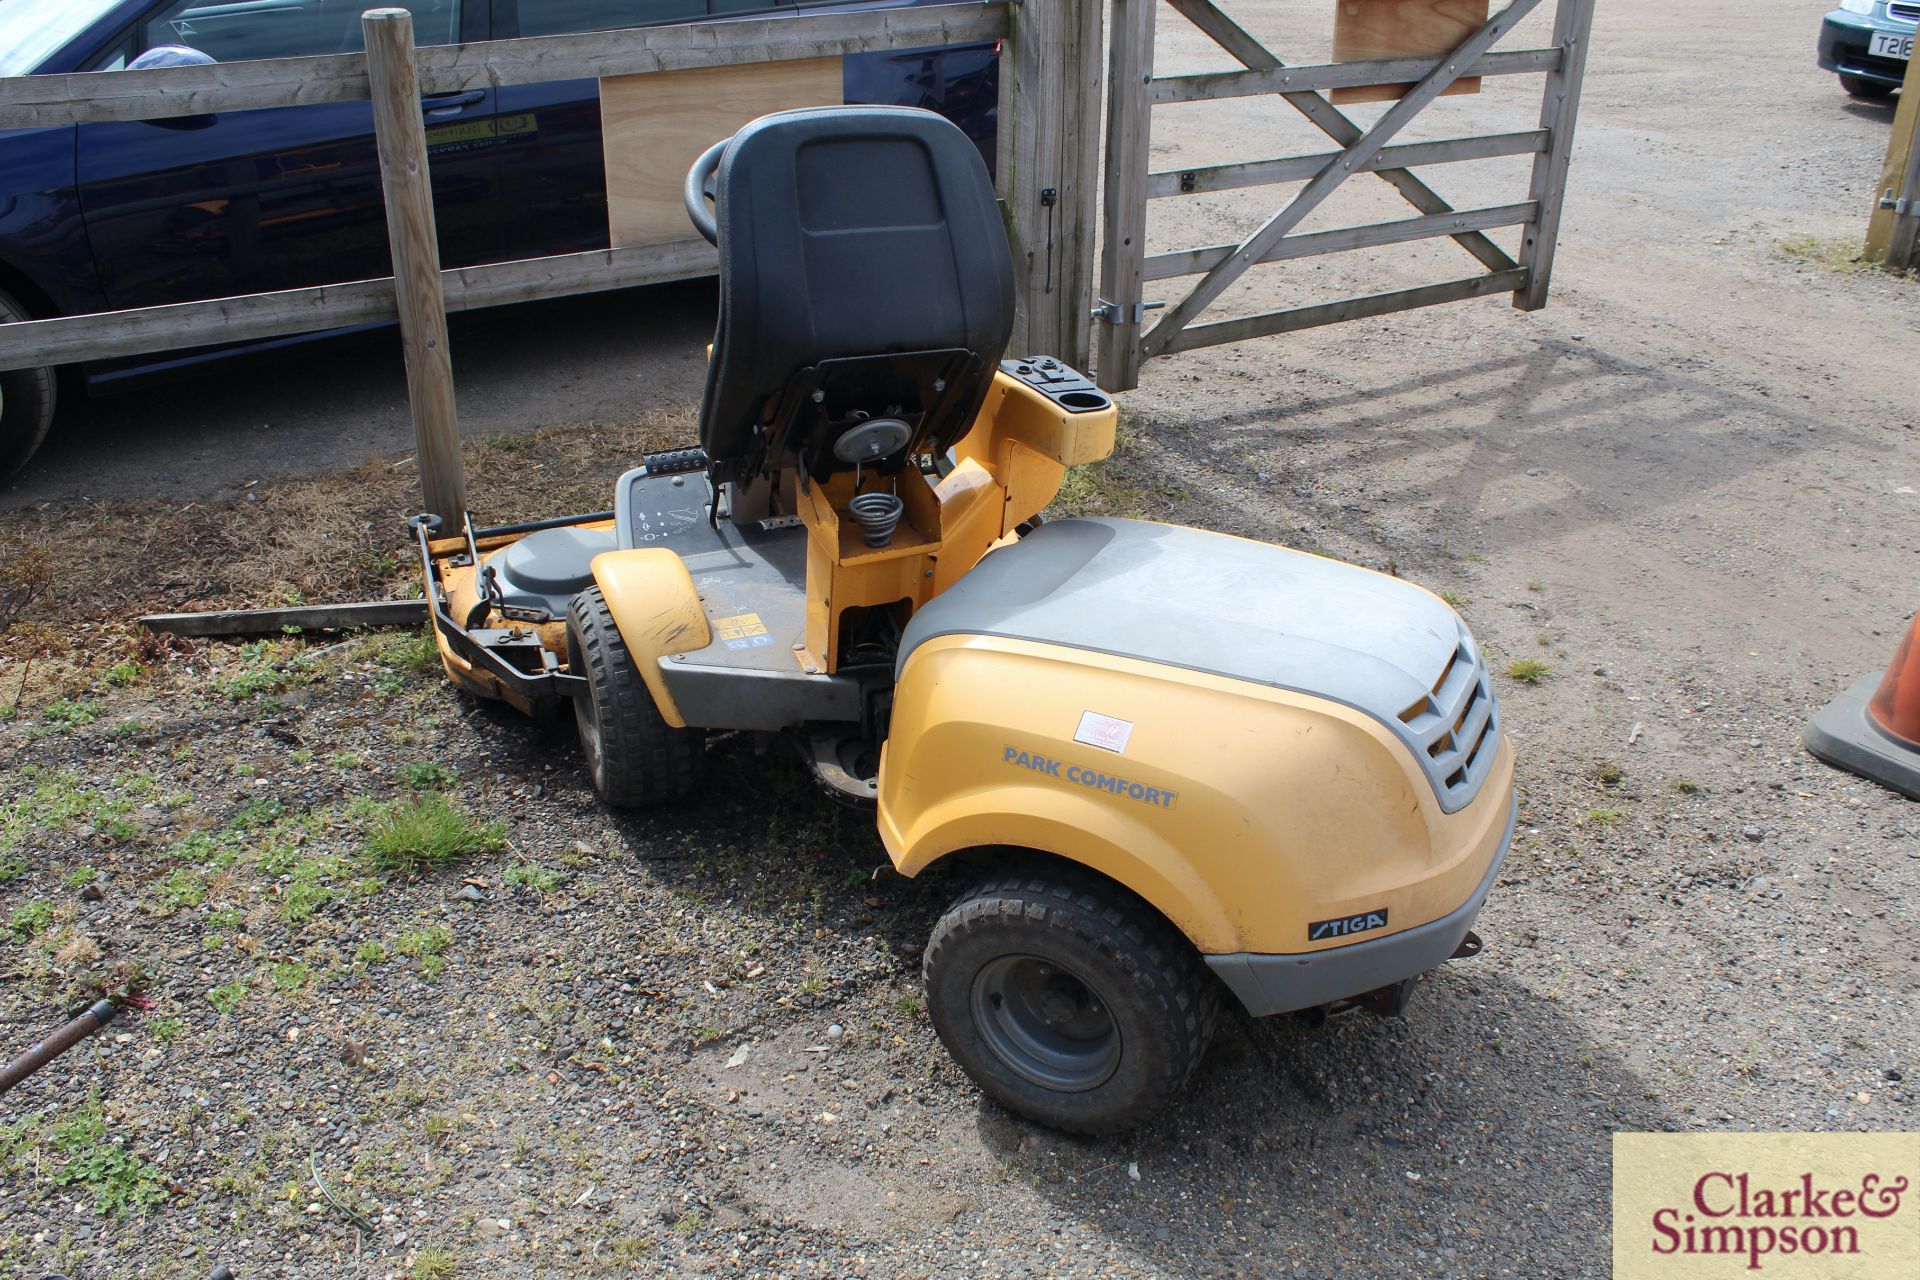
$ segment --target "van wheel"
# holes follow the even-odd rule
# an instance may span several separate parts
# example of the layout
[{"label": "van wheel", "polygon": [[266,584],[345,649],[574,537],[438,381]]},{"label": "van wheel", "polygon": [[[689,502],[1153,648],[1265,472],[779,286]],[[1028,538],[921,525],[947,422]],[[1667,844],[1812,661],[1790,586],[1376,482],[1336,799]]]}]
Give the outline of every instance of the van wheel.
[{"label": "van wheel", "polygon": [[697,786],[704,761],[703,736],[699,730],[669,726],[663,719],[622,638],[598,586],[589,588],[572,598],[568,615],[569,662],[573,672],[587,679],[587,694],[574,700],[575,718],[596,793],[609,805],[624,808],[663,804],[686,797]]},{"label": "van wheel", "polygon": [[[54,366],[40,366],[0,372],[0,480],[5,480],[19,471],[39,448],[50,430],[57,404],[57,381]],[[31,313],[8,293],[0,290],[0,324],[33,319]]]},{"label": "van wheel", "polygon": [[924,959],[929,1012],[943,1044],[975,1082],[1010,1109],[1051,1127],[1082,1134],[1108,1134],[1136,1127],[1163,1109],[1184,1086],[1207,1048],[1218,1012],[1217,984],[1188,942],[1147,905],[1109,884],[1047,870],[989,878],[961,897],[935,925]]}]

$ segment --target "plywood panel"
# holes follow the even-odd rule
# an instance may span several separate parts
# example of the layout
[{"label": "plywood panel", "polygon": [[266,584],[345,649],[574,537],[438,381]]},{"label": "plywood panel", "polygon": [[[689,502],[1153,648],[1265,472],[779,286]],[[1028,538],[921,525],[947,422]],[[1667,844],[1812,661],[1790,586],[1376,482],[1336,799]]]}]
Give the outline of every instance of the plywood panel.
[{"label": "plywood panel", "polygon": [[784,109],[839,104],[844,100],[841,58],[825,58],[669,71],[601,79],[600,90],[611,242],[616,247],[685,241],[693,233],[683,202],[683,187],[688,169],[703,150],[759,116]]},{"label": "plywood panel", "polygon": [[[1487,20],[1490,0],[1339,0],[1336,11],[1333,57],[1336,62],[1441,54],[1450,51]],[[1409,83],[1334,89],[1330,99],[1336,104],[1396,100],[1412,87]],[[1444,91],[1444,95],[1479,93],[1480,78],[1464,76]]]}]

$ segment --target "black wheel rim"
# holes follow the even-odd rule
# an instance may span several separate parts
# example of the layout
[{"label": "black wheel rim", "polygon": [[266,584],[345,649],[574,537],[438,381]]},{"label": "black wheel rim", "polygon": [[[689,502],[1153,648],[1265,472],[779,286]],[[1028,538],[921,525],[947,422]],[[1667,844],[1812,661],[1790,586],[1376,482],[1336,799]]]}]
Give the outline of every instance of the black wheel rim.
[{"label": "black wheel rim", "polygon": [[1029,1082],[1059,1092],[1082,1092],[1098,1087],[1112,1075],[1121,1057],[1121,1037],[1106,1000],[1081,976],[1057,962],[1032,955],[1018,954],[998,957],[981,968],[972,986],[973,1018],[987,1046],[1005,1066]]}]

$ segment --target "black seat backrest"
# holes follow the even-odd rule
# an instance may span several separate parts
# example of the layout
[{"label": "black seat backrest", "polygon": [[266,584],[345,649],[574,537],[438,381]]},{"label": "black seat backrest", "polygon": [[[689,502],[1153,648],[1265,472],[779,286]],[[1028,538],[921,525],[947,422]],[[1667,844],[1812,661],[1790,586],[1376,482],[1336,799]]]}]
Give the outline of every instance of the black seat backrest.
[{"label": "black seat backrest", "polygon": [[929,111],[889,107],[833,107],[788,111],[760,118],[738,131],[721,156],[714,183],[720,266],[719,318],[700,421],[701,442],[720,479],[744,479],[801,461],[816,479],[852,467],[832,454],[836,438],[867,418],[892,417],[908,422],[913,437],[881,470],[899,467],[910,453],[943,452],[976,416],[1010,336],[1013,317],[1012,260],[986,168],[975,146],[956,126]]}]

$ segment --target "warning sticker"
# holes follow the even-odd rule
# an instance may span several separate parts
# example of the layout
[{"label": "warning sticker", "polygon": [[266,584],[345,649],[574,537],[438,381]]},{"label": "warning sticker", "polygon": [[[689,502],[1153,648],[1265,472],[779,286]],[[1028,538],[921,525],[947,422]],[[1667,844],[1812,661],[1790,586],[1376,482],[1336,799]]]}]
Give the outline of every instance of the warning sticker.
[{"label": "warning sticker", "polygon": [[1084,712],[1074,736],[1074,741],[1123,755],[1128,744],[1133,726],[1132,722],[1088,710]]},{"label": "warning sticker", "polygon": [[718,636],[730,650],[771,646],[772,638],[756,612],[715,619],[714,627]]}]

